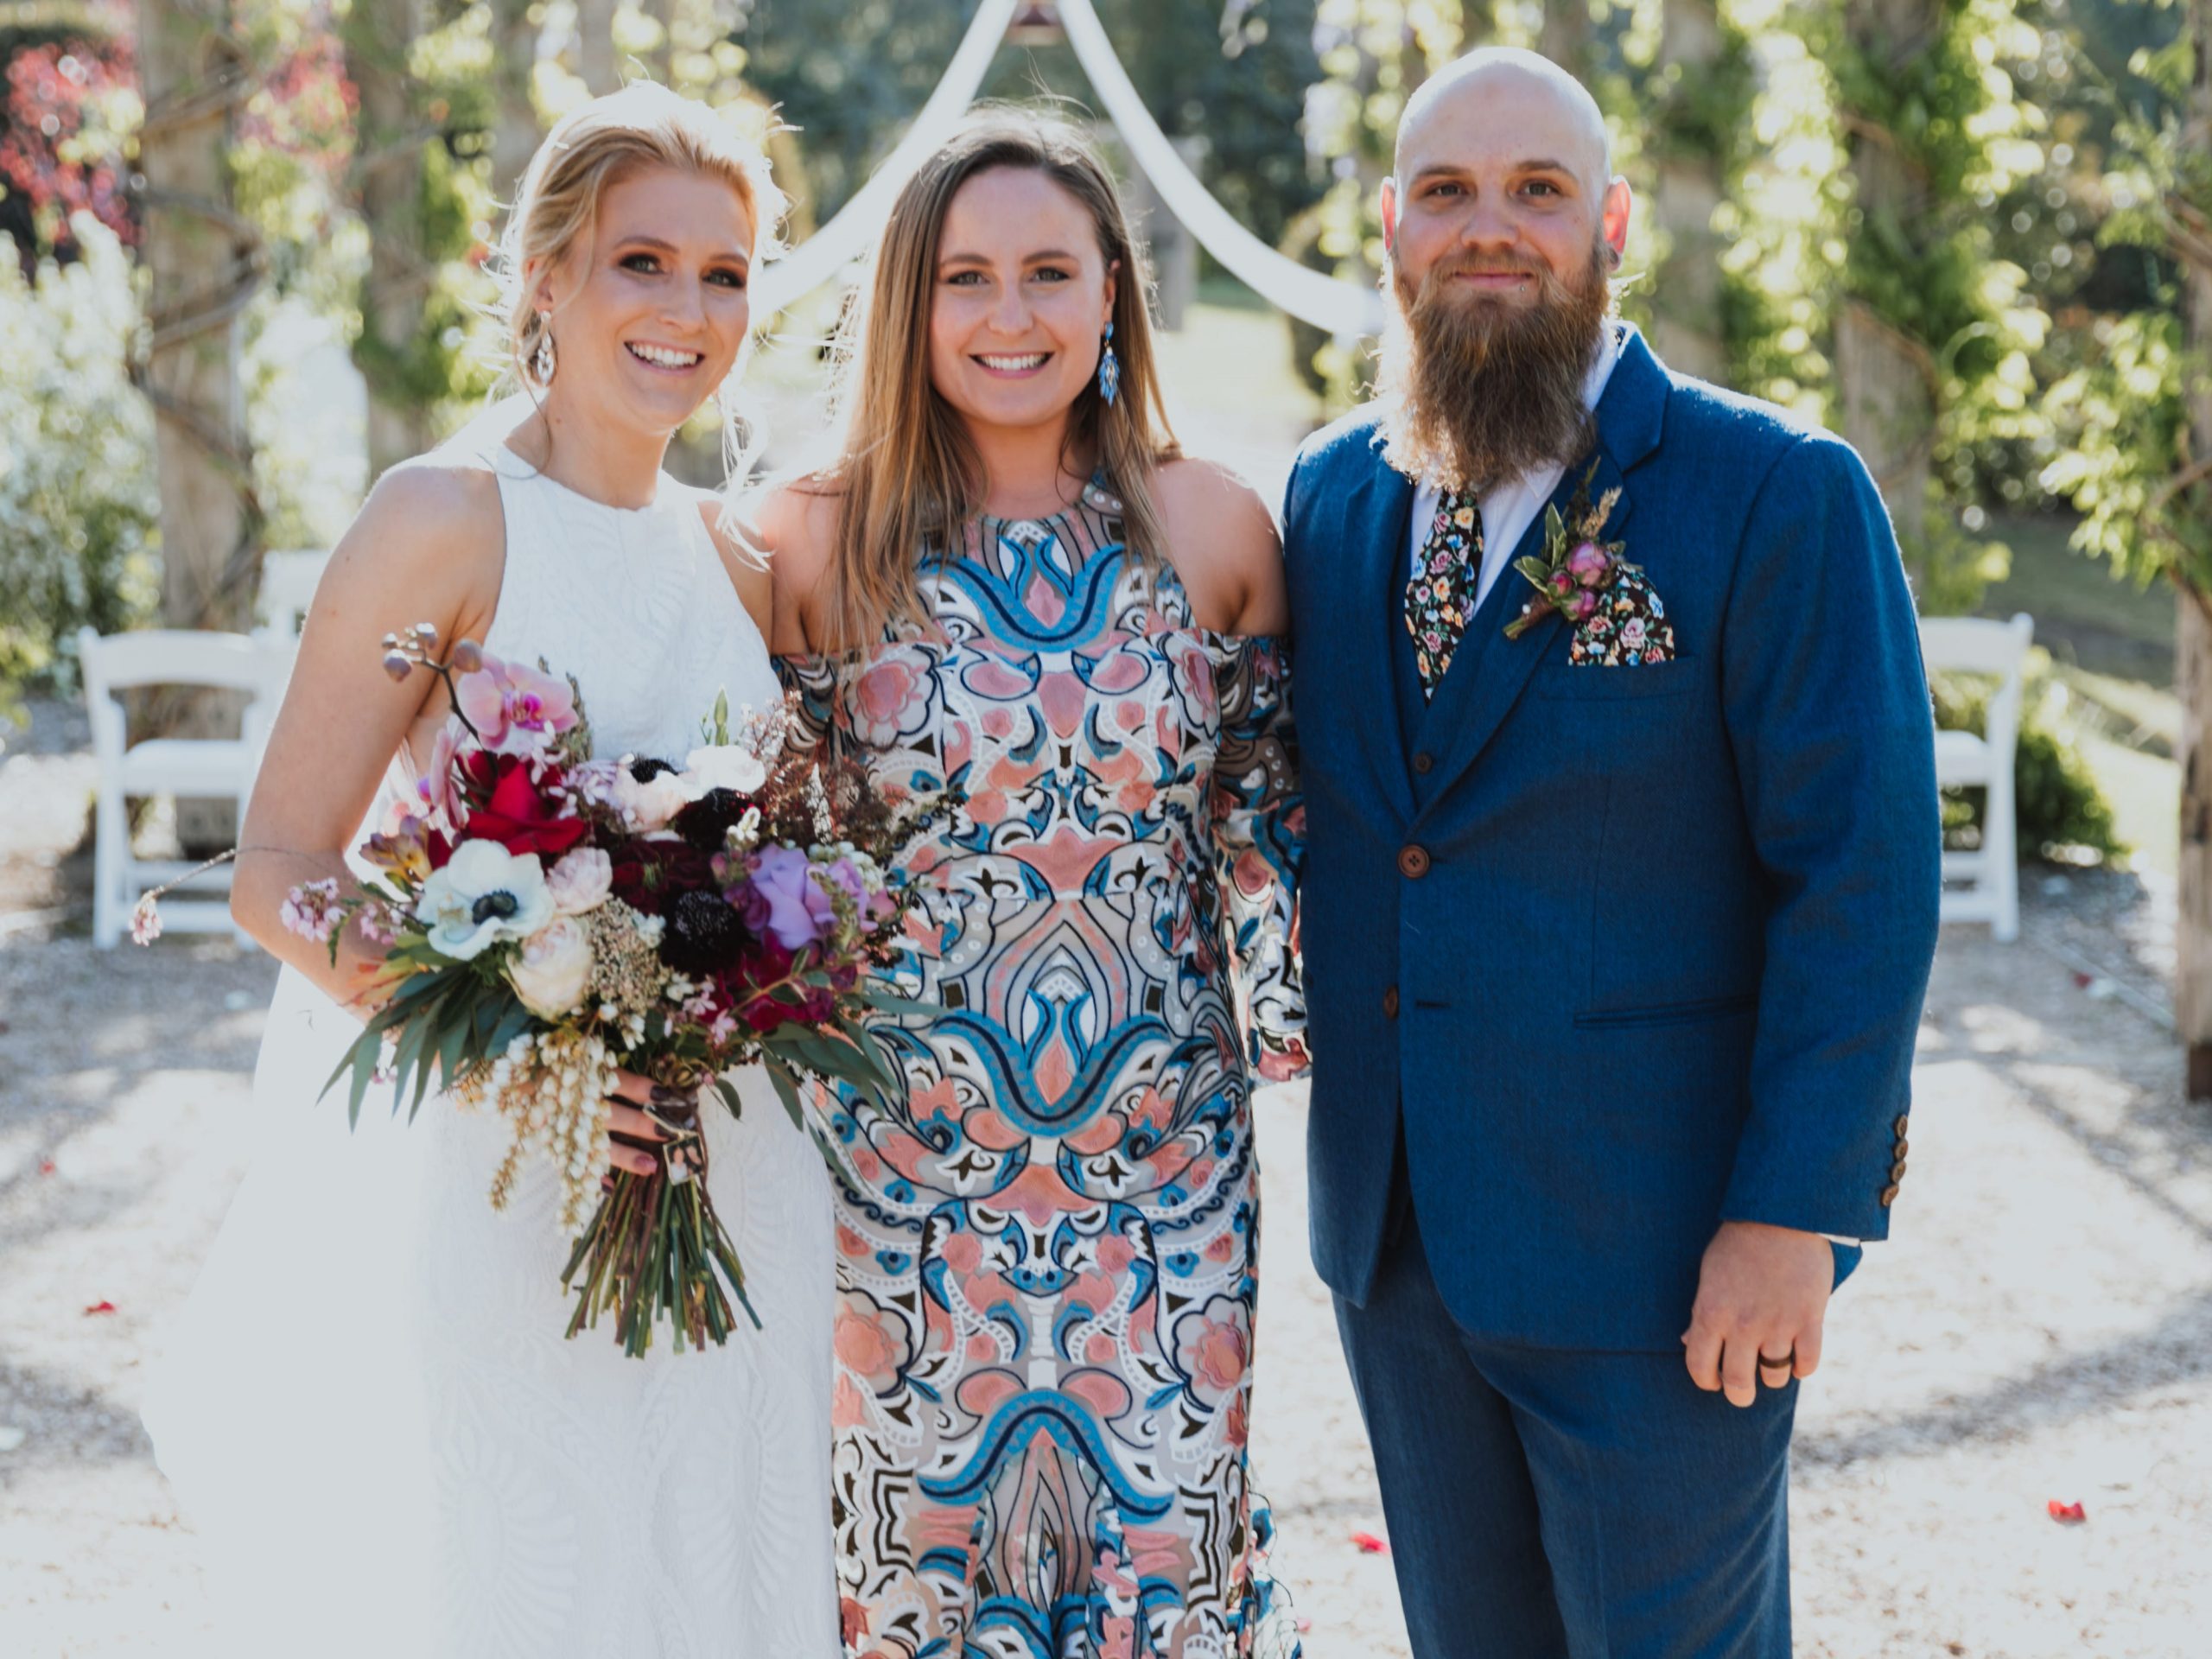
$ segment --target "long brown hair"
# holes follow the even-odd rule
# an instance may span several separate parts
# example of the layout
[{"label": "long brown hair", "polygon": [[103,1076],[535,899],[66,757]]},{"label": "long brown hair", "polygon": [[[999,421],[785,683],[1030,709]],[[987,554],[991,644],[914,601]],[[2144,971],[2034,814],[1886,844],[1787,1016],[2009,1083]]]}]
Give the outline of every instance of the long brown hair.
[{"label": "long brown hair", "polygon": [[1161,556],[1161,524],[1151,486],[1154,468],[1181,454],[1161,397],[1149,311],[1150,270],[1106,165],[1091,143],[1065,118],[1020,106],[990,106],[975,112],[901,189],[875,255],[868,302],[848,318],[842,341],[843,436],[838,460],[804,486],[841,495],[834,549],[822,588],[823,620],[836,645],[861,646],[893,620],[925,620],[916,574],[925,548],[948,547],[983,506],[984,467],[963,418],[936,390],[931,378],[930,323],[944,225],[954,195],[973,176],[995,168],[1025,168],[1044,174],[1089,210],[1108,267],[1118,264],[1111,340],[1121,365],[1120,397],[1109,405],[1091,379],[1070,410],[1063,457],[1097,459],[1123,503],[1127,544],[1148,561]]}]

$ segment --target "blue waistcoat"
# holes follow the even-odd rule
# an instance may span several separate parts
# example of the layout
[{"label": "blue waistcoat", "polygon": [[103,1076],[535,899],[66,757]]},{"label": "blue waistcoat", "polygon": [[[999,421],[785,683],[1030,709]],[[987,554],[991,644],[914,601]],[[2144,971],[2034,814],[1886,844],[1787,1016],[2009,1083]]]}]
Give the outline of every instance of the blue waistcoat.
[{"label": "blue waistcoat", "polygon": [[[1512,641],[1501,632],[1531,588],[1508,567],[1425,709],[1402,615],[1412,483],[1386,464],[1378,414],[1361,410],[1309,439],[1294,470],[1284,508],[1308,845],[1301,925],[1313,1058],[1309,1157],[1313,1259],[1334,1290],[1363,1300],[1382,1248],[1401,1116],[1421,1232],[1439,1286],[1460,1324],[1487,1337],[1550,1346],[1672,1351],[1688,1324],[1701,1251],[1726,1217],[1869,1239],[1884,1236],[1901,1166],[1914,1039],[1936,938],[1940,838],[1929,706],[1902,562],[1878,492],[1851,448],[1769,406],[1667,372],[1631,328],[1598,410],[1596,452],[1569,468],[1554,503],[1620,491],[1605,530],[1646,572],[1676,632],[1676,660],[1631,668],[1572,665],[1568,626],[1554,615]],[[1541,551],[1541,515],[1514,556]]]}]

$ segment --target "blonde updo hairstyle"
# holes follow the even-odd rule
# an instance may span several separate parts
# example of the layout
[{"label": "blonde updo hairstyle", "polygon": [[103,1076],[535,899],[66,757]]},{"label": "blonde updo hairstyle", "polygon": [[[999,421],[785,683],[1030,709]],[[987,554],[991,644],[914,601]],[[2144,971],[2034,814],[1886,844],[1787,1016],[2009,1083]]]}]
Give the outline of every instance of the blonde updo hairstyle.
[{"label": "blonde updo hairstyle", "polygon": [[[753,271],[781,251],[779,232],[788,201],[772,181],[764,149],[722,114],[651,81],[640,81],[586,103],[557,122],[531,160],[504,229],[493,268],[500,288],[498,313],[506,329],[508,347],[503,375],[538,402],[543,390],[534,378],[531,364],[548,328],[533,300],[536,278],[580,248],[588,254],[601,198],[609,188],[640,172],[663,167],[721,180],[739,196],[753,224]],[[717,387],[725,465],[733,481],[742,475],[746,461],[745,429],[734,400]],[[747,353],[742,347],[728,378],[740,378]]]}]

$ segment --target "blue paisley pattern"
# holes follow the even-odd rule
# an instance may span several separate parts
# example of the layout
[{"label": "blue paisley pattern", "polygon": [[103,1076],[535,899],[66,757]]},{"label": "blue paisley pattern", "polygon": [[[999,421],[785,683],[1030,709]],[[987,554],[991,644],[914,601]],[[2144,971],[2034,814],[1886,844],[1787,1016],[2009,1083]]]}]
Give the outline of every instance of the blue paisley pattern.
[{"label": "blue paisley pattern", "polygon": [[956,556],[926,558],[920,584],[931,626],[899,626],[866,652],[783,664],[806,712],[802,741],[857,745],[886,794],[962,788],[967,800],[910,842],[900,862],[922,888],[893,988],[943,1009],[877,1025],[904,1070],[908,1097],[896,1111],[843,1096],[833,1114],[851,1178],[839,1184],[835,1471],[838,1560],[848,1653],[897,1659],[1128,1659],[1294,1653],[1288,1614],[1263,1569],[1269,1524],[1246,1478],[1258,1216],[1249,1102],[1252,1072],[1289,1077],[1302,1066],[1302,1006],[1288,944],[1301,831],[1282,643],[1199,631],[1172,572],[1126,550],[1115,502],[1095,485],[1077,508],[1043,521],[978,521]]}]

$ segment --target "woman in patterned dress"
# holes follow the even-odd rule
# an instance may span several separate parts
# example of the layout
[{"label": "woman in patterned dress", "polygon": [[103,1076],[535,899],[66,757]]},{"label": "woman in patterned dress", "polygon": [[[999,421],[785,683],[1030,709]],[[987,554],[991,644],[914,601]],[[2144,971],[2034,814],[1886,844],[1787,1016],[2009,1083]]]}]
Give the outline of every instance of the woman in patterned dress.
[{"label": "woman in patterned dress", "polygon": [[927,896],[910,925],[895,988],[938,1011],[885,1019],[879,1031],[904,1068],[904,1098],[893,1108],[843,1096],[833,1109],[849,1171],[839,1186],[833,1474],[847,1650],[873,1659],[1215,1658],[1295,1648],[1262,1567],[1268,1524],[1247,1478],[1257,1230],[1250,1087],[1303,1065],[1287,938],[1300,818],[1292,772],[1279,549],[1268,512],[1243,482],[1179,454],[1161,406],[1146,312],[1146,270],[1107,173],[1085,141],[1058,120],[1004,109],[976,117],[903,190],[853,335],[841,458],[760,503],[758,531],[775,557],[778,647],[819,739],[862,754],[885,792],[961,791],[911,842],[901,861]]}]

